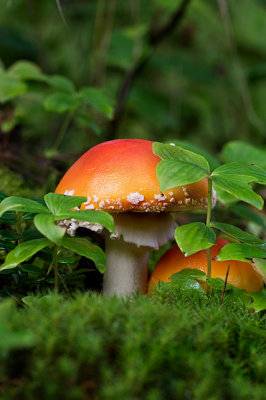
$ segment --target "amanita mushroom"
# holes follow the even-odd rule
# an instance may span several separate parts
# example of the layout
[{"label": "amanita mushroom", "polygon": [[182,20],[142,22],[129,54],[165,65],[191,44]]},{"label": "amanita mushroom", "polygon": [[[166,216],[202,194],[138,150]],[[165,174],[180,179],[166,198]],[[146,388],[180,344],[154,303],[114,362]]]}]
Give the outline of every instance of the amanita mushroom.
[{"label": "amanita mushroom", "polygon": [[[127,294],[138,291],[145,294],[147,287],[147,275],[148,253],[149,248],[157,249],[173,237],[176,224],[169,211],[206,209],[207,200],[207,179],[181,187],[177,187],[162,193],[156,175],[156,165],[162,160],[152,152],[152,141],[136,139],[119,139],[100,144],[87,151],[66,173],[56,189],[56,193],[87,197],[87,201],[81,205],[81,209],[90,210],[101,210],[112,213],[115,222],[116,234],[106,235],[106,271],[104,277],[103,292],[109,294]],[[78,222],[76,221],[74,228],[78,227]]]},{"label": "amanita mushroom", "polygon": [[[186,268],[198,269],[206,273],[207,273],[207,258],[205,249],[187,257],[185,257],[177,245],[173,245],[161,258],[155,268],[149,280],[149,290],[160,281],[168,282],[171,275],[180,271]],[[244,289],[248,292],[259,291],[263,289],[263,279],[253,268],[249,263],[233,260],[228,261],[212,261],[212,278],[220,278],[225,280],[228,264],[230,264],[228,279],[228,283],[239,288]],[[220,238],[216,238],[216,245],[211,247],[211,256],[213,259],[228,242]]]}]

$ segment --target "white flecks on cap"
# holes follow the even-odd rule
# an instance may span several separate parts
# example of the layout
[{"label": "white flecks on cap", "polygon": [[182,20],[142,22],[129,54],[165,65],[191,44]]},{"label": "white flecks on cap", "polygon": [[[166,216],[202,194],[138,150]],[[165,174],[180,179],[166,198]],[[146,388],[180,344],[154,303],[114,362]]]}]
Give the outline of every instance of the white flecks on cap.
[{"label": "white flecks on cap", "polygon": [[98,202],[99,198],[97,195],[93,195],[93,198],[95,203]]},{"label": "white flecks on cap", "polygon": [[80,208],[76,206],[75,208],[74,206],[74,210],[79,211],[80,209]]},{"label": "white flecks on cap", "polygon": [[75,191],[74,189],[72,190],[67,190],[64,192],[64,196],[65,195],[73,196]]},{"label": "white flecks on cap", "polygon": [[137,192],[133,193],[130,193],[127,197],[128,202],[135,205],[140,204],[138,203],[144,200],[144,196],[141,194]]},{"label": "white flecks on cap", "polygon": [[168,195],[173,196],[173,192],[172,191],[168,193],[170,194]]},{"label": "white flecks on cap", "polygon": [[180,205],[182,205],[182,200],[179,200],[178,203]]},{"label": "white flecks on cap", "polygon": [[196,205],[197,204],[197,200],[193,199],[192,200],[192,205]]},{"label": "white flecks on cap", "polygon": [[114,209],[114,205],[113,207],[112,205],[108,207],[109,209],[113,210]]},{"label": "white flecks on cap", "polygon": [[92,204],[85,206],[85,209],[91,210],[94,209],[94,205]]},{"label": "white flecks on cap", "polygon": [[190,198],[186,198],[185,200],[185,204],[189,204],[191,200]]},{"label": "white flecks on cap", "polygon": [[189,193],[187,192],[187,188],[182,186],[182,188],[183,192],[186,197],[189,197]]},{"label": "white flecks on cap", "polygon": [[108,199],[107,199],[104,201],[108,204],[110,204],[110,200]]},{"label": "white flecks on cap", "polygon": [[174,202],[176,200],[172,197],[170,200],[170,202]]},{"label": "white flecks on cap", "polygon": [[105,202],[102,200],[101,202],[100,200],[99,207],[102,208],[105,206]]},{"label": "white flecks on cap", "polygon": [[88,196],[87,199],[87,201],[82,204],[86,205],[89,204],[91,201],[91,197]]},{"label": "white flecks on cap", "polygon": [[154,197],[156,200],[160,201],[164,201],[168,198],[167,197],[165,194],[161,193],[159,194],[155,194]]}]

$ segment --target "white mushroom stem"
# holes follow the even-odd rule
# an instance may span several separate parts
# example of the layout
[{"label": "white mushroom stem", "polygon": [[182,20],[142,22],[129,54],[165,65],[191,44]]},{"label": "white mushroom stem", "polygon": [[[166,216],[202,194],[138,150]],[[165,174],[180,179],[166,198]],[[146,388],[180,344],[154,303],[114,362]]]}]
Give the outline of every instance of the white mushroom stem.
[{"label": "white mushroom stem", "polygon": [[123,239],[114,240],[110,239],[107,234],[105,251],[106,253],[106,271],[104,275],[103,290],[104,294],[111,295],[115,294],[119,296],[125,296],[137,292],[144,294],[146,291],[148,271],[148,248],[143,246],[138,247],[134,244],[125,242]]},{"label": "white mushroom stem", "polygon": [[[113,214],[116,232],[110,236],[106,233],[106,243],[105,247],[106,257],[106,271],[104,275],[103,293],[110,295],[114,294],[124,296],[138,292],[142,294],[146,292],[147,287],[148,265],[148,248],[157,249],[174,237],[174,233],[176,224],[172,217],[169,213],[122,213],[118,214]],[[111,239],[114,237],[118,239]]]}]

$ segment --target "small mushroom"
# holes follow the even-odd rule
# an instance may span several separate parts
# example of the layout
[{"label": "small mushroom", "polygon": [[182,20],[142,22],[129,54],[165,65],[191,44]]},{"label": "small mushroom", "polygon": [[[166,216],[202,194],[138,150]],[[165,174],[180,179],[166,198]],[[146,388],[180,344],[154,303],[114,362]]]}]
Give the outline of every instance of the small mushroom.
[{"label": "small mushroom", "polygon": [[[177,245],[174,245],[162,256],[151,275],[149,282],[149,290],[160,281],[168,282],[171,275],[180,271],[186,268],[198,269],[206,273],[207,273],[207,257],[205,249],[187,257],[185,257]],[[229,263],[230,267],[227,282],[234,286],[247,291],[247,292],[260,291],[263,287],[263,279],[253,268],[249,263],[233,260],[228,261],[212,261],[212,278],[220,278],[225,280],[226,275]],[[220,238],[216,238],[216,245],[211,247],[211,257],[214,258],[220,251],[222,247],[230,243]]]},{"label": "small mushroom", "polygon": [[[120,139],[102,143],[90,149],[67,171],[56,189],[57,193],[88,197],[87,201],[81,205],[81,209],[88,210],[100,210],[110,212],[114,218],[116,233],[110,235],[106,232],[106,271],[104,276],[103,293],[124,295],[136,292],[145,293],[147,289],[147,276],[148,254],[149,249],[157,249],[168,241],[173,238],[176,224],[170,213],[172,211],[206,209],[208,188],[207,179],[181,187],[177,187],[162,193],[156,174],[156,167],[161,159],[152,152],[152,141],[136,139]],[[79,226],[78,221],[74,225],[75,229]],[[73,235],[73,223],[71,232]]]}]

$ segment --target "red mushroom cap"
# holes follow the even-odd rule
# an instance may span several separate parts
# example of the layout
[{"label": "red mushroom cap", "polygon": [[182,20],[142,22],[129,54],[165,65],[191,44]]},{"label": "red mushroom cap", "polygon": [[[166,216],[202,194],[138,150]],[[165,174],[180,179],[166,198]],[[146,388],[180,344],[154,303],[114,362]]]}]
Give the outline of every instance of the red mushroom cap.
[{"label": "red mushroom cap", "polygon": [[[150,278],[149,285],[149,289],[160,281],[168,282],[171,275],[180,271],[186,268],[198,269],[206,273],[207,273],[207,257],[205,249],[187,257],[185,257],[177,245],[175,245],[168,250],[162,257],[156,266]],[[212,278],[220,278],[225,280],[228,264],[230,264],[230,268],[227,282],[239,288],[244,289],[248,292],[259,291],[263,289],[263,279],[253,268],[249,263],[233,260],[228,261],[212,261],[212,273],[211,271]],[[222,247],[229,243],[223,239],[217,238],[216,241],[216,245],[211,247],[211,257],[214,258],[220,251]]]},{"label": "red mushroom cap", "polygon": [[56,189],[56,193],[80,196],[86,196],[88,200],[82,205],[80,209],[88,209],[103,210],[111,212],[151,212],[202,209],[206,209],[208,184],[206,179],[185,186],[177,187],[162,193],[156,174],[156,166],[162,160],[152,152],[152,141],[137,139],[120,139],[102,143],[90,149],[74,163],[64,176]]}]

